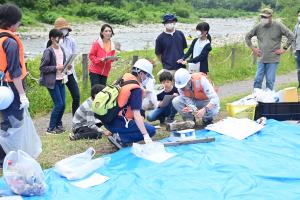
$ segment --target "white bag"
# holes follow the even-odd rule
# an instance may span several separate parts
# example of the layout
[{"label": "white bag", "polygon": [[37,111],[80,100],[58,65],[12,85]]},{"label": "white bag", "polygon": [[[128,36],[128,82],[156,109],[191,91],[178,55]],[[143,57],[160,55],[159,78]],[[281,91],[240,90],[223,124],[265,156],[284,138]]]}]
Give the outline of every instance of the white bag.
[{"label": "white bag", "polygon": [[90,148],[85,151],[85,152],[71,156],[60,161],[55,164],[54,171],[55,171],[62,176],[67,178],[69,180],[74,180],[83,178],[102,166],[110,161],[110,157],[92,159],[95,154],[95,150],[91,147]]},{"label": "white bag", "polygon": [[156,108],[157,108],[158,104],[157,96],[156,96],[154,87],[155,85],[155,79],[149,79],[149,80],[146,85],[145,94],[145,95],[142,102],[142,106],[143,110],[152,110]]},{"label": "white bag", "polygon": [[4,179],[7,184],[14,193],[25,196],[30,196],[41,195],[45,194],[46,190],[46,185],[43,172],[38,162],[34,160],[31,156],[20,150],[16,151],[12,151],[7,154],[4,160],[3,167],[3,173]]},{"label": "white bag", "polygon": [[18,125],[12,126],[16,128],[9,128],[5,134],[0,136],[0,143],[3,149],[6,153],[13,151],[21,150],[27,153],[34,158],[37,158],[42,151],[42,144],[38,134],[37,133],[33,122],[30,116],[28,109],[24,109],[23,116],[23,120],[21,121],[15,121],[18,119],[15,119],[13,123]]}]

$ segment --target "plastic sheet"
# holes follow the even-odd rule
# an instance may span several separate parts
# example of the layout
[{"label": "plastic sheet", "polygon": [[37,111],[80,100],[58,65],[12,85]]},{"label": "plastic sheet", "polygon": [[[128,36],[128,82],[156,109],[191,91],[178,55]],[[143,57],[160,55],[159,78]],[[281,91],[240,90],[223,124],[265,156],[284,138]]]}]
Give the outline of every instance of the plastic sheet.
[{"label": "plastic sheet", "polygon": [[[84,199],[95,200],[103,199],[108,200],[130,200],[143,199],[176,200],[189,199],[220,200],[224,199],[233,200],[250,199],[248,200],[300,199],[300,158],[300,127],[268,119],[266,126],[260,132],[241,141],[210,131],[197,131],[197,137],[212,136],[217,140],[212,143],[186,145],[166,148],[168,152],[178,155],[160,164],[138,158],[132,154],[130,148],[125,148],[111,155],[111,160],[109,164],[96,170],[111,179],[101,185],[86,189],[81,189],[71,185],[67,179],[62,178],[51,169],[45,171],[47,183],[49,187],[46,195],[41,197],[33,197],[27,199],[41,199],[45,200],[62,199],[80,200]],[[0,184],[2,189],[6,186],[1,180]]]}]

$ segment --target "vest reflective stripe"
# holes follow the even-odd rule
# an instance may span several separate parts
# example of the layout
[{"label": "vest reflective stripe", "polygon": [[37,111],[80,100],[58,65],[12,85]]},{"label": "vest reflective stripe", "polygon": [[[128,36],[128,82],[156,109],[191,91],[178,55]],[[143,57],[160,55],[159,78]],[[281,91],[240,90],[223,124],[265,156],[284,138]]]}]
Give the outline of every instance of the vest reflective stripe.
[{"label": "vest reflective stripe", "polygon": [[[139,88],[141,88],[141,86],[136,84],[128,84],[121,87],[120,92],[118,96],[118,104],[120,108],[123,108],[128,102],[129,98],[131,94],[131,90]],[[133,119],[133,113],[130,107],[128,106],[127,108],[123,109],[119,112],[119,116],[123,116],[123,111],[126,110],[125,113],[125,117],[128,119]],[[129,73],[127,73],[122,76],[123,80],[126,81],[133,80],[138,81],[136,77],[133,75]]]},{"label": "vest reflective stripe", "polygon": [[[8,33],[14,38],[18,45],[19,49],[19,57],[21,68],[21,77],[22,81],[26,76],[27,74],[27,70],[25,65],[24,52],[23,46],[22,42],[19,37],[12,32],[8,30],[6,30],[0,29],[0,33],[4,32]],[[4,72],[7,68],[7,63],[6,54],[3,48],[3,44],[4,42],[8,37],[5,36],[0,38],[0,70]],[[8,82],[12,82],[9,72],[6,72],[6,74],[4,80],[4,81]]]},{"label": "vest reflective stripe", "polygon": [[206,74],[199,72],[200,73],[196,73],[192,74],[191,80],[192,84],[193,91],[187,90],[184,91],[184,95],[188,97],[197,99],[198,100],[207,100],[208,98],[204,92],[203,89],[201,82],[202,75],[203,76],[207,77]]}]

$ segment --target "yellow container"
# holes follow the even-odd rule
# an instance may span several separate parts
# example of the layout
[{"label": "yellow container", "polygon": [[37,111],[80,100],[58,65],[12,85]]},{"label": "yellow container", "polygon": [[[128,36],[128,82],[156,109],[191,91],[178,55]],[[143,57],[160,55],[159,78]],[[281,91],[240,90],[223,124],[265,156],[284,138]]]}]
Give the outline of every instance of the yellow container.
[{"label": "yellow container", "polygon": [[228,103],[226,106],[227,111],[229,116],[231,117],[240,118],[247,118],[253,120],[254,120],[255,112],[256,105],[235,105],[231,103]]},{"label": "yellow container", "polygon": [[286,88],[282,90],[283,102],[298,102],[298,97],[297,88],[295,87],[290,87]]}]

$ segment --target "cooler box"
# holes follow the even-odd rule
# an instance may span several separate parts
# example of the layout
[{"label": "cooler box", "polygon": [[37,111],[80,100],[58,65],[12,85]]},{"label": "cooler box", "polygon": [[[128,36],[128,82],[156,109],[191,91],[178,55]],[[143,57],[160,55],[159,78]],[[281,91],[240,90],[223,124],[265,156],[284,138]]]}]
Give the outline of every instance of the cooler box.
[{"label": "cooler box", "polygon": [[266,103],[258,102],[258,105],[256,106],[255,115],[255,120],[261,117],[265,117],[268,119],[274,119],[279,121],[290,120],[300,120],[300,102],[292,102],[272,103]]}]

